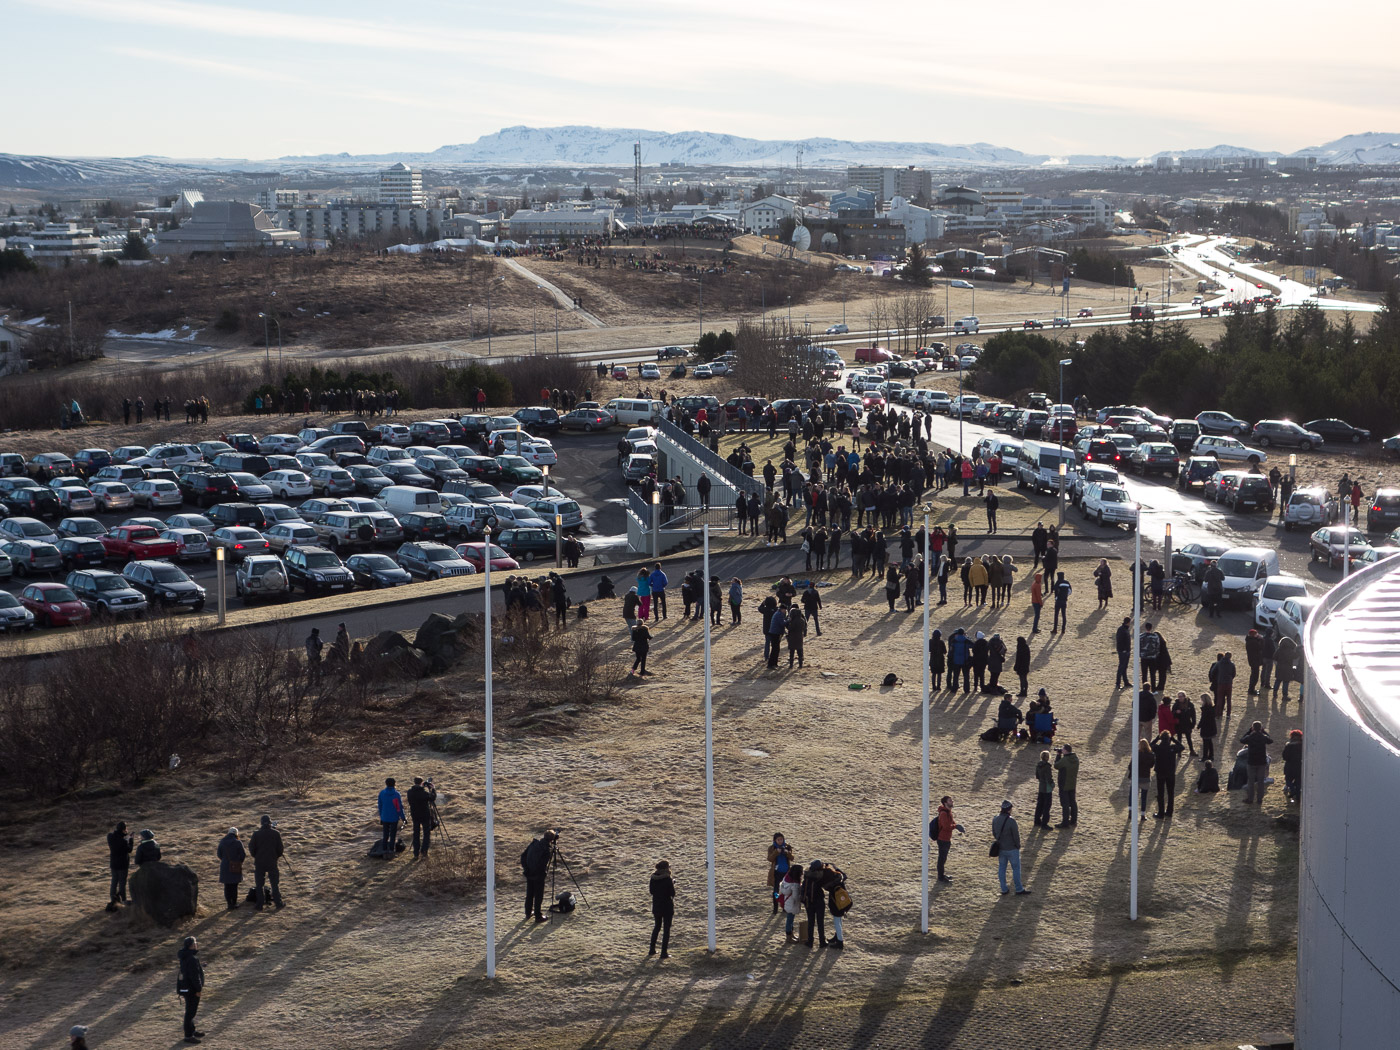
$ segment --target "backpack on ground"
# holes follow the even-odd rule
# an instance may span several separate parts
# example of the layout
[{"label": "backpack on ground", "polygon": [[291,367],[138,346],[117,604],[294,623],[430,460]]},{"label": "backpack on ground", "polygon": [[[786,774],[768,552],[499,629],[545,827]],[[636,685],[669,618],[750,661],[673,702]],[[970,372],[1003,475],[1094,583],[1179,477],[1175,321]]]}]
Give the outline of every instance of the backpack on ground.
[{"label": "backpack on ground", "polygon": [[554,913],[563,914],[571,913],[576,910],[577,904],[575,895],[570,891],[564,891],[558,895],[555,902],[549,906],[549,911]]},{"label": "backpack on ground", "polygon": [[882,680],[882,687],[891,689],[902,682],[894,672],[890,672]]}]

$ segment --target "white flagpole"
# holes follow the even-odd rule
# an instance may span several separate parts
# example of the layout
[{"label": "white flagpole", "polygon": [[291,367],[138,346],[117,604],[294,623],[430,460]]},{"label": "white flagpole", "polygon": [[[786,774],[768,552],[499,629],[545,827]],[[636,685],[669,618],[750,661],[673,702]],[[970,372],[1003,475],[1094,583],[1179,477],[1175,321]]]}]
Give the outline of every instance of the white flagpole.
[{"label": "white flagpole", "polygon": [[485,795],[486,939],[486,969],[488,978],[494,978],[496,970],[495,905],[495,877],[493,748],[492,617],[491,570],[491,530],[488,526],[484,531],[483,569],[484,573],[484,631]]},{"label": "white flagpole", "polygon": [[926,510],[924,517],[923,570],[923,636],[922,659],[923,667],[922,690],[922,797],[921,836],[922,844],[921,888],[921,929],[924,934],[929,932],[929,874],[930,852],[929,830],[930,820],[930,695],[931,683],[929,661],[930,623],[930,520]]},{"label": "white flagpole", "polygon": [[1141,521],[1135,531],[1135,561],[1131,576],[1133,588],[1133,665],[1134,669],[1130,727],[1130,740],[1132,745],[1130,815],[1131,826],[1130,843],[1130,900],[1129,919],[1135,921],[1137,917],[1138,893],[1138,848],[1140,815],[1138,712],[1139,697],[1142,689],[1141,641],[1141,581],[1138,577],[1138,567],[1141,563]]},{"label": "white flagpole", "polygon": [[704,636],[705,755],[707,915],[708,948],[711,953],[717,951],[716,906],[714,787],[711,660],[711,618],[713,614],[709,592],[710,569],[709,524],[703,525],[703,574],[702,587],[706,588],[703,605],[705,611]]}]

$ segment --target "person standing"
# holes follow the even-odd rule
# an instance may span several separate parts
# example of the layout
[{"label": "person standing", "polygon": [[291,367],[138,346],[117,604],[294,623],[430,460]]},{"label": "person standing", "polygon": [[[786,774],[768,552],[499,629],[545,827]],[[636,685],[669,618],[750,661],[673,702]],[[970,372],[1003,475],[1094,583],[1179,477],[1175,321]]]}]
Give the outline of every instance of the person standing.
[{"label": "person standing", "polygon": [[1016,643],[1016,649],[1013,664],[1013,670],[1019,681],[1019,696],[1024,699],[1028,694],[1028,676],[1030,668],[1031,656],[1028,640],[1023,636],[1018,636]]},{"label": "person standing", "polygon": [[635,587],[639,601],[638,614],[641,621],[645,622],[650,617],[651,599],[650,573],[643,567],[638,570],[635,582]]},{"label": "person standing", "polygon": [[652,610],[655,622],[667,618],[666,591],[668,579],[662,568],[661,562],[656,562],[649,576]]},{"label": "person standing", "polygon": [[118,822],[114,830],[107,835],[107,842],[109,849],[109,865],[111,874],[109,903],[105,910],[109,912],[118,911],[118,901],[125,903],[127,899],[126,886],[131,857],[134,847],[134,838],[127,833],[125,822]]},{"label": "person standing", "polygon": [[674,911],[675,885],[670,872],[669,862],[661,860],[656,865],[649,884],[649,893],[652,899],[652,912],[654,923],[648,955],[655,955],[657,951],[657,935],[661,934],[661,946],[660,959],[664,960],[669,957],[669,941]]},{"label": "person standing", "polygon": [[779,887],[778,894],[781,909],[786,917],[786,941],[793,944],[797,939],[794,933],[794,922],[800,908],[800,894],[804,868],[800,865],[793,864],[783,877]]},{"label": "person standing", "polygon": [[1056,749],[1057,756],[1053,765],[1058,775],[1058,784],[1062,819],[1058,827],[1077,825],[1078,814],[1077,807],[1077,777],[1079,769],[1079,758],[1070,744],[1066,742]]},{"label": "person standing", "polygon": [[[839,950],[844,949],[843,918],[852,906],[847,898],[843,904],[838,899],[838,892],[843,890],[846,882],[845,873],[829,862],[823,865],[820,885],[826,895],[827,903],[833,917],[833,936],[828,944],[833,948]],[[849,893],[842,893],[842,897],[849,898]]]},{"label": "person standing", "polygon": [[1059,626],[1063,632],[1067,632],[1067,603],[1072,590],[1071,584],[1067,581],[1063,572],[1059,572],[1052,590],[1054,601],[1052,625],[1052,635]]},{"label": "person standing", "polygon": [[824,947],[827,943],[824,919],[826,907],[825,894],[822,887],[823,865],[820,860],[813,860],[807,867],[801,888],[801,898],[807,917],[807,932],[806,947],[813,948],[815,936]]},{"label": "person standing", "polygon": [[239,828],[232,826],[218,844],[216,854],[220,862],[219,880],[223,887],[228,911],[235,910],[238,906],[238,887],[242,879],[242,866],[247,854],[240,838]]},{"label": "person standing", "polygon": [[1048,533],[1042,521],[1034,527],[1031,537],[1033,552],[1033,570],[1038,566],[1046,551],[1048,542]]},{"label": "person standing", "polygon": [[998,848],[998,875],[1001,891],[1004,896],[1012,890],[1007,886],[1006,875],[1009,866],[1011,870],[1016,894],[1021,895],[1031,893],[1022,885],[1020,857],[1021,843],[1018,824],[1012,815],[1013,803],[1009,800],[1003,800],[1000,814],[992,819],[992,829],[993,839]]},{"label": "person standing", "polygon": [[1261,722],[1254,721],[1249,732],[1241,739],[1241,743],[1247,750],[1247,783],[1245,803],[1262,803],[1268,769],[1267,745],[1272,744],[1272,739],[1265,733]]},{"label": "person standing", "polygon": [[408,791],[406,799],[412,824],[412,851],[414,859],[427,854],[430,848],[433,825],[433,809],[437,793],[431,778],[426,781],[421,777],[415,777],[413,785]]},{"label": "person standing", "polygon": [[944,795],[940,801],[935,820],[931,823],[930,834],[936,840],[938,853],[936,869],[938,881],[948,883],[954,881],[946,873],[945,866],[951,844],[952,834],[955,829],[960,834],[964,834],[965,830],[961,824],[957,823],[952,810],[953,802],[951,796]]},{"label": "person standing", "polygon": [[789,659],[789,669],[793,666],[794,658],[799,669],[804,666],[804,655],[803,644],[807,629],[807,623],[805,617],[795,609],[788,613],[786,631]]},{"label": "person standing", "polygon": [[[631,629],[632,649],[634,653],[634,662],[628,676],[649,676],[653,674],[646,669],[646,662],[649,651],[651,636],[644,615]],[[702,589],[704,584],[699,584]]]},{"label": "person standing", "polygon": [[182,948],[177,955],[178,961],[177,994],[184,999],[184,1013],[183,1026],[185,1043],[198,1044],[205,1033],[196,1029],[195,1022],[204,986],[204,970],[198,958],[198,945],[196,937],[188,936],[184,939]]},{"label": "person standing", "polygon": [[1214,740],[1218,732],[1218,726],[1214,704],[1209,693],[1201,693],[1197,729],[1202,742],[1201,757],[1203,761],[1211,761],[1215,758]]},{"label": "person standing", "polygon": [[781,643],[786,633],[787,626],[788,610],[782,607],[778,607],[774,611],[767,628],[769,639],[771,643],[768,650],[768,658],[767,667],[772,668],[777,668]]},{"label": "person standing", "polygon": [[1177,759],[1185,747],[1168,732],[1162,731],[1152,744],[1154,770],[1156,775],[1158,807],[1153,819],[1169,819],[1173,814],[1177,772]]},{"label": "person standing", "polygon": [[973,687],[980,692],[984,691],[986,686],[986,670],[989,659],[989,644],[983,631],[977,631],[971,648],[972,680]]},{"label": "person standing", "polygon": [[935,629],[931,634],[928,649],[928,656],[931,685],[931,690],[938,690],[942,688],[942,677],[946,669],[947,645],[943,640],[941,630]]},{"label": "person standing", "polygon": [[1165,676],[1163,654],[1163,640],[1159,632],[1155,631],[1152,623],[1148,622],[1143,625],[1143,630],[1138,642],[1142,671],[1149,688],[1155,691],[1165,690]]},{"label": "person standing", "polygon": [[1294,729],[1289,732],[1289,737],[1282,750],[1285,798],[1289,803],[1296,803],[1300,800],[1301,782],[1301,769],[1303,758],[1303,735],[1301,730]]},{"label": "person standing", "polygon": [[1040,760],[1036,765],[1037,792],[1033,826],[1049,828],[1050,824],[1050,815],[1054,792],[1054,774],[1050,758],[1050,751],[1041,751]]},{"label": "person standing", "polygon": [[823,604],[821,596],[817,589],[814,581],[809,581],[801,596],[803,611],[808,622],[815,632],[816,637],[821,637],[821,632],[819,618],[819,614]]},{"label": "person standing", "polygon": [[962,681],[964,695],[970,691],[971,683],[972,643],[962,627],[955,629],[948,642],[948,665],[949,669],[948,686],[949,691],[955,691],[960,677]]},{"label": "person standing", "polygon": [[381,844],[382,854],[386,857],[395,856],[399,827],[404,818],[404,810],[402,797],[396,789],[394,778],[386,778],[384,788],[379,792],[377,800],[377,810],[383,833]]},{"label": "person standing", "polygon": [[1186,693],[1179,690],[1172,706],[1172,717],[1175,728],[1174,738],[1179,742],[1183,742],[1189,749],[1190,756],[1195,758],[1196,752],[1192,738],[1192,732],[1196,727],[1198,719],[1198,712]]},{"label": "person standing", "polygon": [[1042,572],[1036,572],[1033,577],[1031,589],[1031,608],[1033,616],[1032,634],[1039,633],[1039,625],[1044,599],[1044,580]]},{"label": "person standing", "polygon": [[1102,610],[1107,608],[1108,603],[1112,596],[1111,569],[1105,559],[1101,559],[1100,563],[1093,571],[1092,575],[1096,582],[1098,609]]},{"label": "person standing", "polygon": [[767,863],[768,867],[766,884],[771,893],[774,914],[780,909],[779,889],[784,877],[792,865],[793,851],[782,833],[774,833],[771,843],[767,851]]},{"label": "person standing", "polygon": [[319,681],[321,674],[322,655],[324,647],[324,643],[320,636],[319,628],[313,628],[305,641],[310,681],[314,684]]},{"label": "person standing", "polygon": [[984,498],[989,533],[994,534],[997,532],[997,513],[999,506],[999,500],[995,491],[987,491]]},{"label": "person standing", "polygon": [[739,625],[742,621],[742,613],[743,591],[742,582],[739,577],[733,577],[730,582],[728,593],[728,597],[731,614],[730,625]]},{"label": "person standing", "polygon": [[1289,699],[1289,686],[1294,677],[1294,669],[1300,649],[1294,639],[1286,636],[1279,639],[1275,646],[1274,667],[1274,677],[1271,696],[1277,697],[1281,685],[1285,704]]},{"label": "person standing", "polygon": [[557,833],[551,828],[541,836],[532,840],[521,855],[521,865],[527,885],[527,893],[525,905],[525,917],[527,922],[533,913],[536,924],[547,921],[542,913],[545,884],[550,868]]},{"label": "person standing", "polygon": [[889,613],[894,613],[896,601],[900,593],[901,584],[899,576],[899,571],[894,565],[890,565],[886,573],[885,586],[885,595]]},{"label": "person standing", "polygon": [[1231,713],[1232,686],[1235,675],[1235,668],[1231,659],[1231,653],[1217,653],[1217,659],[1212,665],[1209,671],[1209,680],[1215,694],[1217,710],[1224,721],[1228,721]]},{"label": "person standing", "polygon": [[[1257,695],[1261,672],[1264,665],[1264,638],[1256,628],[1250,628],[1245,637],[1245,647],[1247,664],[1250,670],[1250,675],[1247,693],[1251,696]],[[1265,687],[1267,687],[1267,677]]]},{"label": "person standing", "polygon": [[1132,684],[1128,673],[1129,663],[1132,653],[1131,617],[1125,616],[1115,634],[1115,647],[1118,658],[1118,664],[1114,689],[1131,688]]},{"label": "person standing", "polygon": [[280,880],[279,863],[284,851],[282,839],[268,815],[262,815],[258,830],[251,836],[248,849],[254,861],[255,877],[255,909],[262,910],[269,896],[264,890],[265,883],[269,886],[271,899],[276,908],[280,910],[284,905],[280,890]]}]

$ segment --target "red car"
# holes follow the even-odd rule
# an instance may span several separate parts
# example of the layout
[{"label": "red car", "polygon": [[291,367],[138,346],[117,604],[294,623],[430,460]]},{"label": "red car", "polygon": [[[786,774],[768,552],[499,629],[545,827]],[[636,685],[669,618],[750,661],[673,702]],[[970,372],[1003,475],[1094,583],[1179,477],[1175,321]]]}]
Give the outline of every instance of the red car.
[{"label": "red car", "polygon": [[1040,439],[1046,441],[1056,441],[1071,445],[1077,433],[1077,422],[1069,417],[1059,417],[1047,422],[1042,428]]},{"label": "red car", "polygon": [[100,538],[109,558],[133,560],[156,559],[173,559],[177,553],[177,544],[172,540],[165,539],[155,528],[144,525],[122,525],[116,527]]},{"label": "red car", "polygon": [[887,404],[886,399],[882,396],[873,392],[862,395],[862,405],[867,410],[878,408],[884,409]]},{"label": "red car", "polygon": [[92,620],[92,610],[66,585],[57,583],[37,583],[26,586],[19,597],[22,605],[33,613],[38,624],[42,626],[62,626],[86,624]]},{"label": "red car", "polygon": [[859,362],[878,363],[894,361],[896,356],[879,346],[858,347],[854,354],[854,361]]},{"label": "red car", "polygon": [[[486,545],[481,542],[469,542],[457,545],[456,550],[460,557],[471,564],[479,572],[484,571],[484,552]],[[499,546],[491,544],[491,570],[519,570],[520,564]]]}]

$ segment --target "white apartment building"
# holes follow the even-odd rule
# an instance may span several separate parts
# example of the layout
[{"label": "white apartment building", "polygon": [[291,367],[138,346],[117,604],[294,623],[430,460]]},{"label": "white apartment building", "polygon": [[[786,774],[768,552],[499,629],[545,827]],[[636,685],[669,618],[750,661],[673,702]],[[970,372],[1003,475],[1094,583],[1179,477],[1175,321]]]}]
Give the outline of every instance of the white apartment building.
[{"label": "white apartment building", "polygon": [[391,204],[399,207],[422,208],[426,203],[422,172],[402,163],[398,163],[379,173],[377,199],[380,204]]},{"label": "white apartment building", "polygon": [[426,234],[431,227],[441,231],[454,214],[452,208],[406,207],[344,204],[335,206],[278,208],[274,216],[275,223],[280,229],[296,231],[307,241],[327,241],[337,238],[361,238],[373,234],[409,231],[421,235]]},{"label": "white apartment building", "polygon": [[920,197],[925,200],[933,200],[932,174],[927,170],[912,166],[902,167],[853,166],[847,169],[847,185],[874,193],[881,205],[897,196],[909,199]]},{"label": "white apartment building", "polygon": [[267,187],[259,191],[257,202],[258,206],[270,214],[279,209],[297,207],[300,203],[300,191],[293,189],[286,189]]},{"label": "white apartment building", "polygon": [[608,236],[613,230],[614,214],[611,209],[601,209],[593,211],[579,211],[561,208],[543,211],[523,210],[516,211],[508,221],[508,235],[513,241],[522,242],[531,239],[546,239],[596,237]]},{"label": "white apartment building", "polygon": [[911,204],[902,196],[896,196],[891,200],[888,216],[892,223],[896,223],[904,227],[906,238],[906,244],[923,244],[940,239],[944,236],[946,225],[945,216],[930,209]]},{"label": "white apartment building", "polygon": [[759,233],[777,228],[783,219],[794,216],[799,210],[799,205],[795,199],[779,195],[772,195],[746,205],[740,208],[739,222],[742,229],[752,233]]},{"label": "white apartment building", "polygon": [[1021,205],[1026,197],[1025,189],[1017,187],[982,187],[980,191],[982,201],[988,210],[1004,210],[1010,207]]},{"label": "white apartment building", "polygon": [[16,246],[21,247],[37,264],[59,266],[69,262],[99,259],[108,252],[102,240],[92,228],[82,227],[75,223],[59,223],[49,222],[41,229],[15,238]]}]

